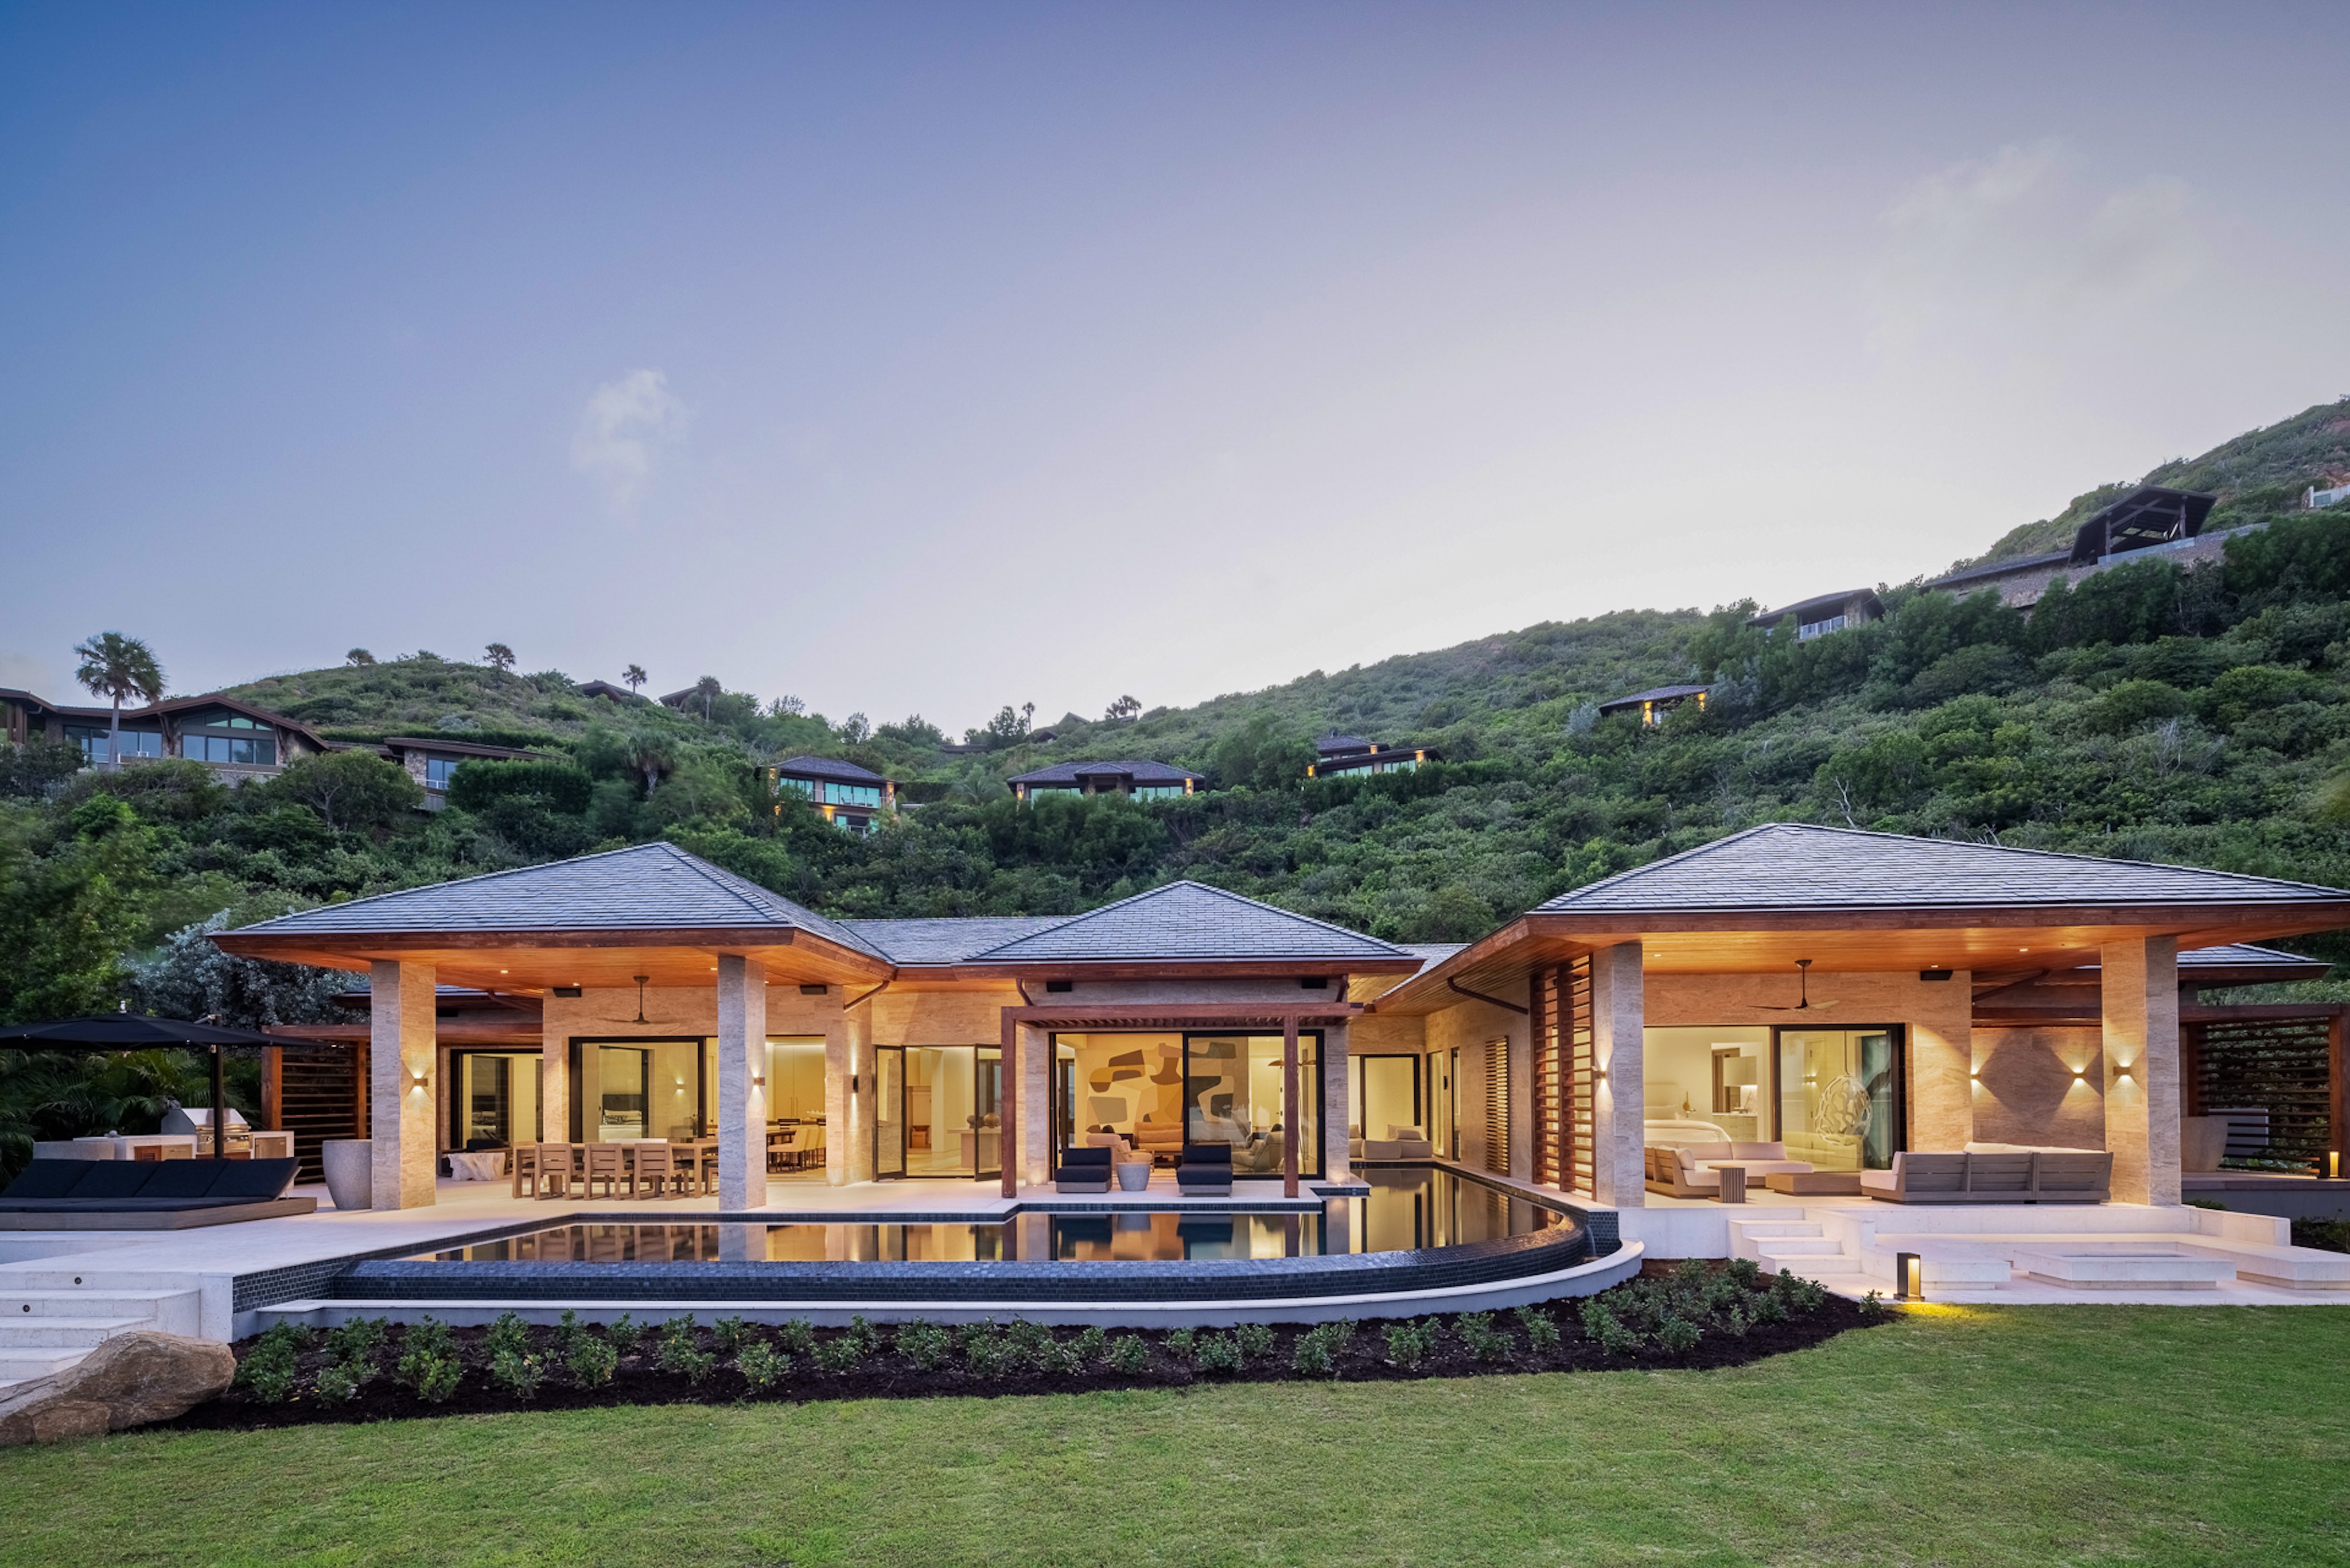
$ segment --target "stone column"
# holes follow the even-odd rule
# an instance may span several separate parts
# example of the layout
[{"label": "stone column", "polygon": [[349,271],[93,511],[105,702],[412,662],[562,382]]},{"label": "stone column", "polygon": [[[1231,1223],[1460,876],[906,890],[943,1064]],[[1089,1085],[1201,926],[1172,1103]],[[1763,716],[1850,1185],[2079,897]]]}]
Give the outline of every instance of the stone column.
[{"label": "stone column", "polygon": [[1342,1023],[1324,1026],[1320,1054],[1322,1079],[1321,1121],[1325,1180],[1340,1183],[1351,1179],[1348,1127],[1351,1063],[1349,1050],[1349,1025]]},{"label": "stone column", "polygon": [[[1018,1028],[1019,1078],[1021,1101],[1018,1133],[1021,1181],[1039,1187],[1051,1180],[1052,1114],[1050,1086],[1053,1053],[1050,1032],[1024,1023]],[[1007,1150],[1003,1156],[1008,1161],[1014,1156]]]},{"label": "stone column", "polygon": [[540,1140],[554,1142],[569,1140],[569,1106],[571,1096],[568,1067],[569,1036],[558,1028],[543,1033],[540,1055]]},{"label": "stone column", "polygon": [[[858,1023],[845,1012],[826,1021],[826,1177],[828,1186],[841,1186],[858,1179],[860,1168],[856,1162],[855,1116],[851,1083],[858,1073],[856,1044],[858,1035],[863,1032]],[[869,1007],[859,1011],[869,1014]]]},{"label": "stone column", "polygon": [[[1974,1101],[1971,976],[1961,969],[1947,981],[1919,984],[1919,1000],[1908,1027],[1908,1147],[1919,1151],[1959,1152],[1974,1137]],[[1822,984],[1823,977],[1814,975],[1813,983]]]},{"label": "stone column", "polygon": [[2160,936],[2108,943],[2100,948],[2106,1144],[2113,1156],[2112,1197],[2118,1201],[2176,1206],[2182,1197],[2178,1086],[2179,1057],[2176,938]]},{"label": "stone column", "polygon": [[379,1210],[426,1206],[436,1202],[437,1147],[435,1131],[437,1096],[434,966],[412,962],[377,961],[371,965],[369,1077],[371,1206]]},{"label": "stone column", "polygon": [[1595,1082],[1593,1120],[1593,1175],[1595,1200],[1618,1208],[1645,1205],[1644,1140],[1644,983],[1641,944],[1634,940],[1598,950],[1592,954],[1594,1043]]},{"label": "stone column", "polygon": [[719,1207],[725,1211],[764,1206],[767,1200],[765,1146],[766,1100],[764,1086],[766,1028],[766,981],[764,963],[722,953],[718,961],[717,1005]]}]

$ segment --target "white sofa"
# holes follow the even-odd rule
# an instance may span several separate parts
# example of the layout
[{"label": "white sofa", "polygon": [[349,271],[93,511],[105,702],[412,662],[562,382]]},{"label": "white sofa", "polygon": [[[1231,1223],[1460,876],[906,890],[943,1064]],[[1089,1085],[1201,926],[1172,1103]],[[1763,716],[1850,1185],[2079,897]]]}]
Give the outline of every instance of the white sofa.
[{"label": "white sofa", "polygon": [[1432,1143],[1427,1139],[1421,1127],[1391,1125],[1388,1128],[1388,1137],[1384,1139],[1364,1139],[1360,1158],[1371,1160],[1424,1160],[1435,1158]]},{"label": "white sofa", "polygon": [[1723,1142],[1683,1147],[1656,1146],[1647,1151],[1648,1189],[1679,1197],[1715,1196],[1720,1192],[1720,1164],[1731,1162],[1744,1168],[1749,1184],[1759,1187],[1769,1174],[1779,1173],[1807,1173],[1814,1168],[1810,1163],[1783,1158],[1788,1151],[1778,1142]]}]

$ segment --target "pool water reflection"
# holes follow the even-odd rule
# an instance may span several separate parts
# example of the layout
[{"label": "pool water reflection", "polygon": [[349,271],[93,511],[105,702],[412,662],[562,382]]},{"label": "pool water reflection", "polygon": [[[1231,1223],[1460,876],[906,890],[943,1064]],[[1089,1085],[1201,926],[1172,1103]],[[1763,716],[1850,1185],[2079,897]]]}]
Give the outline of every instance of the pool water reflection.
[{"label": "pool water reflection", "polygon": [[569,1223],[460,1247],[414,1254],[410,1261],[607,1263],[755,1262],[1181,1261],[1373,1253],[1461,1245],[1544,1231],[1569,1222],[1569,1216],[1478,1181],[1432,1168],[1384,1168],[1366,1173],[1368,1195],[1326,1199],[1319,1211],[1117,1210],[1079,1213],[1024,1213],[999,1221],[715,1223]]}]

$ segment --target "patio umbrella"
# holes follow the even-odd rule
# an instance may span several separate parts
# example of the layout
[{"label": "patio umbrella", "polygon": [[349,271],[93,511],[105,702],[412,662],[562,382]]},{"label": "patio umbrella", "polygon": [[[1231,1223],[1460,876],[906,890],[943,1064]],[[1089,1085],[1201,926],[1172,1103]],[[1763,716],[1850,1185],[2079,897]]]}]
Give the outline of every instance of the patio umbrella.
[{"label": "patio umbrella", "polygon": [[113,1051],[201,1046],[209,1048],[211,1064],[213,1158],[224,1158],[226,1103],[222,1047],[231,1045],[266,1046],[278,1043],[261,1033],[194,1022],[165,1019],[124,1012],[0,1028],[0,1044],[23,1048]]}]

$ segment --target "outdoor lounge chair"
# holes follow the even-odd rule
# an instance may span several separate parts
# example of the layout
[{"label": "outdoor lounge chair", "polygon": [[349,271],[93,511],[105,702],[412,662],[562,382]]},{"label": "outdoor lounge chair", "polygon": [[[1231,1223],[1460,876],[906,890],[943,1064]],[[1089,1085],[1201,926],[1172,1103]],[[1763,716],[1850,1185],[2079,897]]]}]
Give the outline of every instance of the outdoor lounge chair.
[{"label": "outdoor lounge chair", "polygon": [[1182,1146],[1181,1158],[1177,1169],[1178,1189],[1186,1195],[1230,1195],[1232,1179],[1232,1146],[1227,1143],[1199,1144],[1188,1142]]},{"label": "outdoor lounge chair", "polygon": [[298,1161],[289,1159],[140,1161],[34,1159],[0,1197],[0,1230],[173,1230],[316,1211],[316,1198],[286,1196],[298,1170]]},{"label": "outdoor lounge chair", "polygon": [[1053,1171],[1055,1192],[1107,1192],[1113,1177],[1112,1160],[1114,1150],[1108,1147],[1069,1147],[1062,1152],[1062,1163]]}]

